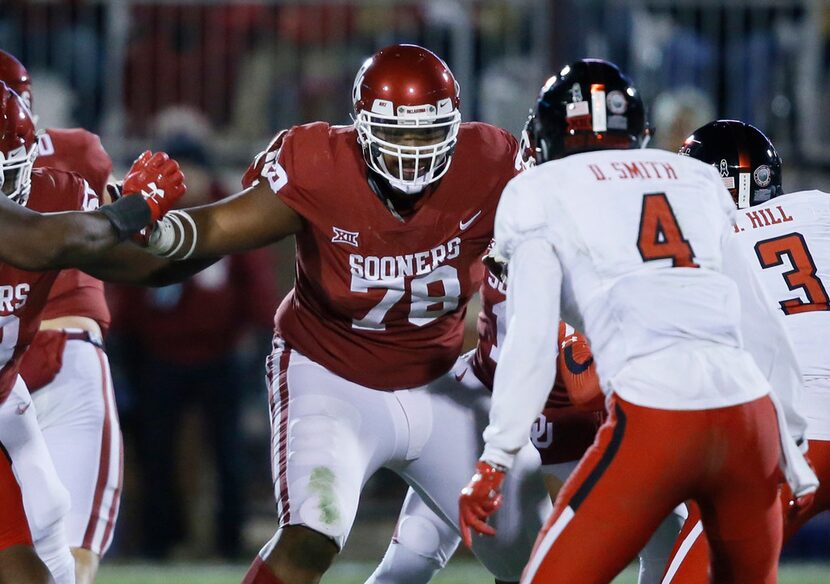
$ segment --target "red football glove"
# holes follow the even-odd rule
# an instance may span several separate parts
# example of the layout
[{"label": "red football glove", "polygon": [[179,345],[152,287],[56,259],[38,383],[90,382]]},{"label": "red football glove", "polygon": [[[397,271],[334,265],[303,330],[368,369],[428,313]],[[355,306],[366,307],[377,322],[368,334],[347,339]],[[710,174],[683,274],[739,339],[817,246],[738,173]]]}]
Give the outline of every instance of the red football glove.
[{"label": "red football glove", "polygon": [[496,533],[495,529],[486,523],[487,518],[495,512],[500,507],[502,500],[500,488],[505,476],[505,472],[484,461],[478,461],[475,474],[468,485],[461,492],[459,500],[459,524],[462,538],[465,545],[470,548],[472,544],[471,528],[480,534],[492,536]]},{"label": "red football glove", "polygon": [[151,219],[153,224],[167,213],[185,193],[184,175],[175,160],[170,159],[166,153],[158,152],[154,154],[146,150],[134,163],[126,175],[123,182],[123,192],[125,196],[134,195],[139,193],[143,195],[151,211]]}]

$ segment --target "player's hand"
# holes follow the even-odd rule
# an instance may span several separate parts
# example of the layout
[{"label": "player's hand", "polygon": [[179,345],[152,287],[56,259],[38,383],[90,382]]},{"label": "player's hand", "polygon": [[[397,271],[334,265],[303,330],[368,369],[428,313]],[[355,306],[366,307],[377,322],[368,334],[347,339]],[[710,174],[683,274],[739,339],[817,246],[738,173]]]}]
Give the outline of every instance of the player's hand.
[{"label": "player's hand", "polygon": [[502,500],[500,488],[505,476],[505,471],[484,461],[478,461],[475,474],[468,485],[461,492],[459,500],[459,522],[461,534],[464,543],[469,549],[472,544],[471,528],[480,534],[493,536],[496,532],[494,528],[486,523],[487,518],[495,512],[500,507]]},{"label": "player's hand", "polygon": [[561,376],[566,390],[571,401],[578,409],[585,411],[595,411],[604,409],[604,399],[590,346],[584,336],[575,332],[566,336],[564,323],[560,323],[560,349],[558,354],[557,371]]},{"label": "player's hand", "polygon": [[[815,488],[808,492],[797,495],[794,494],[788,484],[784,482],[782,493],[782,501],[785,511],[785,521],[788,522],[794,521],[800,515],[809,509],[812,505],[814,501],[816,492]],[[815,468],[810,458],[809,451],[804,451],[804,457],[813,472],[815,472]],[[808,443],[805,439],[804,444]]]},{"label": "player's hand", "polygon": [[136,159],[129,171],[124,178],[122,189],[124,196],[142,194],[151,210],[151,222],[154,223],[167,213],[184,194],[186,190],[183,174],[177,162],[169,158],[168,154],[161,152],[153,153],[148,150]]},{"label": "player's hand", "polygon": [[788,506],[788,514],[798,515],[810,508],[814,502],[816,491],[811,491],[800,496],[791,496]]}]

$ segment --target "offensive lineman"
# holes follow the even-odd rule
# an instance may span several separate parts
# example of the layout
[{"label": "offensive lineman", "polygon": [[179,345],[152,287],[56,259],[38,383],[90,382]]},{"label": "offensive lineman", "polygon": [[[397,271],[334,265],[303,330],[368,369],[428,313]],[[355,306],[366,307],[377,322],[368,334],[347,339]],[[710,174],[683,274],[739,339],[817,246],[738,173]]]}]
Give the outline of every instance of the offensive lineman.
[{"label": "offensive lineman", "polygon": [[[256,248],[293,234],[297,237],[296,285],[277,311],[274,350],[268,361],[272,431],[272,467],[280,528],[254,561],[244,579],[249,584],[317,582],[346,541],[354,519],[362,485],[382,465],[400,474],[443,519],[458,529],[457,490],[465,484],[464,461],[474,462],[489,401],[486,391],[470,391],[451,375],[461,348],[465,307],[485,274],[480,259],[491,240],[495,209],[501,190],[521,167],[517,141],[506,132],[485,124],[460,122],[458,87],[446,64],[425,48],[401,44],[380,50],[358,71],[353,90],[355,125],[339,128],[316,122],[280,132],[245,175],[243,193],[212,205],[172,212],[157,225],[150,239],[153,252],[170,258],[209,257]],[[538,457],[526,438],[515,479],[508,487],[515,494],[497,539],[476,538],[472,547],[483,564],[500,580],[516,581],[526,562],[547,496],[538,475]]]},{"label": "offensive lineman", "polygon": [[[94,581],[100,559],[111,543],[120,500],[123,458],[122,440],[107,356],[103,349],[103,338],[110,321],[102,282],[76,269],[65,269],[57,276],[43,312],[40,327],[21,362],[20,373],[33,397],[41,430],[61,481],[70,493],[71,508],[66,517],[66,532],[74,559],[77,584],[90,584]],[[79,172],[98,196],[87,199],[90,206],[106,199],[106,186],[112,170],[112,163],[97,136],[80,128],[72,129],[48,129],[38,135],[38,154],[34,166]],[[12,55],[0,49],[0,79],[22,98],[31,111],[33,98],[30,77],[24,66]]]},{"label": "offensive lineman", "polygon": [[[15,481],[4,480],[2,501],[10,506],[4,531],[13,535],[3,540],[4,549],[0,550],[0,575],[18,581],[44,581],[36,561],[11,577],[6,568],[20,566],[14,550],[25,551],[32,540],[58,584],[74,582],[74,564],[63,534],[63,517],[69,505],[68,497],[58,477],[37,423],[35,409],[18,372],[22,355],[36,333],[50,288],[58,273],[53,269],[65,262],[78,262],[115,246],[123,239],[160,216],[184,191],[183,178],[176,164],[165,156],[146,153],[133,165],[125,180],[125,191],[132,193],[148,192],[153,182],[158,189],[146,197],[125,197],[123,201],[97,211],[74,213],[56,213],[60,211],[88,209],[95,194],[86,182],[77,175],[53,169],[32,170],[38,149],[35,128],[28,108],[20,97],[0,81],[0,189],[0,257],[5,263],[0,263],[0,446],[14,473]],[[36,273],[32,269],[53,270]]]},{"label": "offensive lineman", "polygon": [[[754,268],[767,294],[769,306],[778,316],[788,333],[804,377],[802,406],[807,422],[808,457],[820,481],[812,505],[801,509],[783,508],[783,542],[788,540],[811,518],[830,507],[830,341],[830,194],[815,190],[785,194],[782,187],[781,161],[772,143],[760,130],[748,124],[733,120],[717,120],[697,129],[685,142],[679,153],[712,165],[718,170],[738,209],[734,236]],[[664,582],[668,584],[708,582],[708,546],[702,530],[697,509],[691,512],[678,543],[678,550],[668,568]],[[783,489],[782,504],[788,504],[789,492]]]},{"label": "offensive lineman", "polygon": [[[498,209],[495,251],[509,261],[508,332],[496,376],[490,423],[485,432],[486,446],[475,476],[460,498],[462,513],[469,508],[482,522],[498,508],[500,483],[524,437],[525,429],[539,410],[556,370],[548,355],[561,308],[568,321],[584,324],[608,401],[609,418],[583,460],[563,488],[522,578],[527,582],[609,582],[625,567],[668,513],[687,498],[699,502],[713,547],[713,579],[718,582],[775,582],[780,538],[780,505],[777,495],[779,459],[797,497],[814,491],[818,482],[785,427],[783,409],[795,435],[803,433],[805,423],[791,404],[800,391],[800,372],[785,332],[763,300],[763,292],[731,235],[735,209],[716,171],[707,165],[658,150],[638,150],[645,124],[643,104],[636,90],[614,65],[600,60],[581,60],[564,69],[541,89],[532,134],[538,165],[509,183]],[[770,385],[790,402],[781,406]]]}]

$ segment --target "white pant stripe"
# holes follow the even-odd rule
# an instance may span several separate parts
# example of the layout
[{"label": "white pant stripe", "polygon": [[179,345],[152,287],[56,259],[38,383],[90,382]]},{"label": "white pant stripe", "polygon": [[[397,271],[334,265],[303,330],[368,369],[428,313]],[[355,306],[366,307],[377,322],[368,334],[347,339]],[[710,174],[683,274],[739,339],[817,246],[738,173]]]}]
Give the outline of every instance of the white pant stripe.
[{"label": "white pant stripe", "polygon": [[535,575],[553,544],[575,515],[574,511],[569,505],[563,509],[560,515],[551,527],[535,551],[525,571],[521,580],[522,584],[532,582]]},{"label": "white pant stripe", "polygon": [[661,583],[662,584],[670,584],[674,576],[691,548],[703,530],[702,522],[699,520],[692,529],[683,541],[672,561]]}]

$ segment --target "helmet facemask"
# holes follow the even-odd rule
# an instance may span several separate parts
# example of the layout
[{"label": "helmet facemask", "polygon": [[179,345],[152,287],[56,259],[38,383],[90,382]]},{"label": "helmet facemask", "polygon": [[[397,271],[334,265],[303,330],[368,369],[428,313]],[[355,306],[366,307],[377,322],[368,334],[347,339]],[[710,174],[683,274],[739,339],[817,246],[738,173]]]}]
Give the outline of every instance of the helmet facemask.
[{"label": "helmet facemask", "polygon": [[26,151],[24,146],[20,146],[6,155],[0,150],[0,190],[4,196],[25,207],[28,200],[31,188],[31,176],[38,149],[36,142]]},{"label": "helmet facemask", "polygon": [[[461,121],[460,111],[453,108],[448,99],[436,107],[432,105],[398,107],[398,116],[394,115],[389,102],[376,103],[373,111],[361,110],[356,113],[355,125],[366,163],[375,172],[383,177],[393,187],[406,194],[416,194],[421,192],[430,184],[440,179],[448,170],[454,150]],[[388,112],[376,111],[388,108]]]}]

